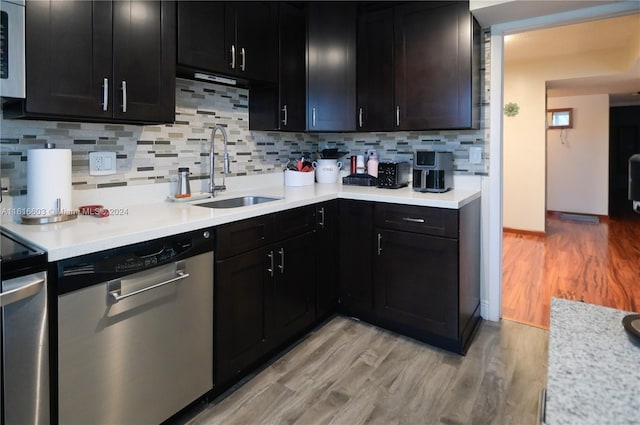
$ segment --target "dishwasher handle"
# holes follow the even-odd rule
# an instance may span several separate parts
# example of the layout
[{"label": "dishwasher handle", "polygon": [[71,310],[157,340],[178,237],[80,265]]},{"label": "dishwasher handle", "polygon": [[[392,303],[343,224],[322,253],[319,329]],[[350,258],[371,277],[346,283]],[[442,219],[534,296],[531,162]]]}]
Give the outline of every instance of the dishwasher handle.
[{"label": "dishwasher handle", "polygon": [[130,297],[182,280],[190,277],[190,273],[186,273],[184,269],[177,269],[175,272],[175,277],[169,279],[143,288],[124,294],[121,293],[121,280],[119,279],[109,281],[107,287],[107,299],[108,303],[113,304]]},{"label": "dishwasher handle", "polygon": [[28,277],[26,278],[17,278],[20,279],[29,279],[24,284],[17,288],[4,292],[0,294],[0,307],[6,306],[35,295],[41,291],[45,283],[45,279],[34,277]]}]

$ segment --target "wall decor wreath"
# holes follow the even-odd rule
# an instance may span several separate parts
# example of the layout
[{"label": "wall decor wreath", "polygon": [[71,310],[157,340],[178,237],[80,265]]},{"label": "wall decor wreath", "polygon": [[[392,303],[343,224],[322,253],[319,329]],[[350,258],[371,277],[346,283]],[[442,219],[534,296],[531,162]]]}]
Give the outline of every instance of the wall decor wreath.
[{"label": "wall decor wreath", "polygon": [[519,112],[519,106],[515,103],[507,103],[504,107],[504,114],[508,117],[512,117],[516,116]]}]

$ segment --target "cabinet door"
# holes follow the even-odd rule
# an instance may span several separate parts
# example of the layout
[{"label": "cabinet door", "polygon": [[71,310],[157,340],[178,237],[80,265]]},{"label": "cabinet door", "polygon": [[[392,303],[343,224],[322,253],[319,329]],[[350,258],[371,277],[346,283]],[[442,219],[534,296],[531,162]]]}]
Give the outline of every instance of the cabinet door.
[{"label": "cabinet door", "polygon": [[225,3],[218,1],[178,1],[177,17],[178,21],[177,30],[178,38],[177,60],[179,65],[206,71],[228,73],[229,69],[227,46],[225,35],[227,31],[227,22],[225,18]]},{"label": "cabinet door", "polygon": [[214,301],[215,309],[214,380],[217,387],[226,386],[241,377],[267,353],[269,341],[270,319],[273,313],[271,309],[273,282],[267,271],[269,264],[267,248],[260,248],[216,263],[216,276],[214,284]]},{"label": "cabinet door", "polygon": [[305,131],[306,81],[306,18],[304,4],[292,4],[284,2],[278,2],[278,50],[272,55],[277,58],[277,82],[251,81],[251,94],[249,98],[249,130]]},{"label": "cabinet door", "polygon": [[114,117],[118,119],[149,122],[171,122],[175,121],[176,33],[175,3],[168,1],[143,1],[114,1],[113,62],[115,91],[114,108]]},{"label": "cabinet door", "polygon": [[105,79],[107,89],[113,89],[112,69],[112,2],[98,1],[93,2],[81,1],[28,1],[26,7],[26,112],[33,114],[42,114],[50,116],[78,116],[109,119],[112,115],[111,91],[104,92]]},{"label": "cabinet door", "polygon": [[250,80],[276,82],[278,57],[277,44],[277,4],[273,2],[227,2],[227,8],[234,11],[235,19],[235,71],[237,76]]},{"label": "cabinet door", "polygon": [[393,8],[361,13],[358,22],[357,69],[357,108],[356,125],[358,130],[367,131],[386,131],[394,129],[393,61]]},{"label": "cabinet door", "polygon": [[401,130],[468,128],[472,126],[471,23],[468,2],[420,2],[410,3],[395,8],[395,50],[395,93],[398,116],[397,128]]},{"label": "cabinet door", "polygon": [[279,26],[279,83],[280,129],[286,131],[305,131],[306,73],[305,57],[306,53],[306,21],[304,11],[301,7],[283,2],[279,4],[280,9]]},{"label": "cabinet door", "polygon": [[311,131],[355,131],[355,94],[356,12],[355,4],[349,2],[343,3],[332,3],[316,2],[309,4],[308,14],[307,83],[307,129]]},{"label": "cabinet door", "polygon": [[275,275],[274,304],[276,338],[279,343],[283,343],[297,337],[313,323],[315,318],[315,289],[316,277],[314,271],[314,260],[316,251],[315,234],[311,232],[282,242],[274,246]]},{"label": "cabinet door", "polygon": [[456,240],[406,232],[377,229],[378,249],[375,259],[374,285],[375,289],[375,311],[378,316],[397,325],[410,327],[418,331],[436,334],[445,337],[454,339],[458,338],[458,244]]},{"label": "cabinet door", "polygon": [[320,318],[328,315],[335,311],[337,303],[337,297],[338,265],[339,261],[338,252],[338,200],[318,204],[316,213],[317,221],[316,226],[317,260],[316,266],[317,284],[317,317]]},{"label": "cabinet door", "polygon": [[347,314],[366,319],[371,318],[373,314],[373,302],[372,267],[374,242],[373,237],[373,203],[364,201],[339,200],[339,209],[339,309]]}]

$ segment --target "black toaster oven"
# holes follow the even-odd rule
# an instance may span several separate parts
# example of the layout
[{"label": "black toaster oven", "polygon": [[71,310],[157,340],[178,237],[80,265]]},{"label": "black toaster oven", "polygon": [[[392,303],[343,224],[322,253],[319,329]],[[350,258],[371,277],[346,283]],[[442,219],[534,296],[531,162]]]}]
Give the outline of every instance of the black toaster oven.
[{"label": "black toaster oven", "polygon": [[408,186],[410,178],[410,166],[409,162],[380,162],[378,165],[378,187],[383,188],[399,188]]}]

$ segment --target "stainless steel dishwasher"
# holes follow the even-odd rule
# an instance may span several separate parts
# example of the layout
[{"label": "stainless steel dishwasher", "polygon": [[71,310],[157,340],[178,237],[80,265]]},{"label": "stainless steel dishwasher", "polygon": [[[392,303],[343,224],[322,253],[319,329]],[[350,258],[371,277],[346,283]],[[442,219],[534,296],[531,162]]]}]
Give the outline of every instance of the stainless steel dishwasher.
[{"label": "stainless steel dishwasher", "polygon": [[212,231],[201,230],[62,261],[57,264],[58,282],[58,421],[62,424],[114,423],[121,424],[153,424],[162,422],[213,389],[213,244]]}]

